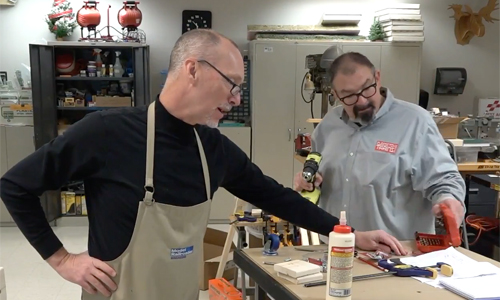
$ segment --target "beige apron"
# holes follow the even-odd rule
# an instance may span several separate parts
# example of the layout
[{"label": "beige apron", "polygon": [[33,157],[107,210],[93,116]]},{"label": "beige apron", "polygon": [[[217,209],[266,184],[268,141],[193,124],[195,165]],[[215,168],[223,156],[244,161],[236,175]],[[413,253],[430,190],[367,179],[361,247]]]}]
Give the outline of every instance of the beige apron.
[{"label": "beige apron", "polygon": [[155,131],[155,101],[148,107],[147,131],[146,187],[144,201],[140,201],[135,227],[130,243],[125,251],[117,259],[106,262],[116,270],[117,275],[114,279],[119,287],[109,299],[100,294],[91,295],[83,291],[82,300],[199,300],[199,278],[203,264],[203,240],[207,225],[210,211],[210,183],[209,172],[205,154],[199,137],[195,129],[195,134],[201,159],[205,183],[207,201],[197,205],[188,207],[173,206],[156,202],[154,198],[153,175]]}]

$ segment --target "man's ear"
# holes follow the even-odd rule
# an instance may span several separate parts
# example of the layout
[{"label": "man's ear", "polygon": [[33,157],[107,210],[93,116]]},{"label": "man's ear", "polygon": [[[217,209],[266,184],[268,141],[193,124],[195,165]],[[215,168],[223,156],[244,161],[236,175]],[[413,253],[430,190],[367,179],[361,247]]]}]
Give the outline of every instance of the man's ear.
[{"label": "man's ear", "polygon": [[184,64],[184,66],[187,75],[190,80],[196,80],[199,75],[198,71],[198,65],[196,61],[196,60],[187,59]]},{"label": "man's ear", "polygon": [[375,74],[375,78],[376,80],[379,84],[380,86],[381,75],[380,70],[376,70]]}]

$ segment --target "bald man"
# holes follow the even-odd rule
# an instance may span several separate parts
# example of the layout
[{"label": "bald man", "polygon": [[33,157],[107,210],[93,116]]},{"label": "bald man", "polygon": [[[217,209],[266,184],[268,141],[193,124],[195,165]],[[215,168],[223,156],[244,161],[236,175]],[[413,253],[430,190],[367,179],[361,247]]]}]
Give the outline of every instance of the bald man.
[{"label": "bald man", "polygon": [[[209,217],[211,198],[219,187],[223,187],[236,196],[277,216],[309,230],[327,235],[339,220],[306,200],[293,190],[285,188],[261,172],[237,146],[215,128],[226,113],[239,104],[244,72],[243,59],[235,43],[211,30],[195,30],[182,35],[172,50],[168,78],[159,97],[148,106],[123,108],[91,113],[73,125],[62,135],[45,145],[8,171],[1,180],[1,196],[13,218],[25,236],[42,257],[65,279],[82,286],[82,300],[134,300],[138,299],[159,300],[196,300],[199,294],[198,281],[203,258],[202,251],[203,239]],[[57,189],[72,180],[84,180],[89,222],[88,252],[77,254],[68,253],[47,222],[38,198],[44,191]],[[391,245],[398,253],[403,248],[395,239],[381,231],[355,232],[357,246],[368,250],[376,248],[379,243]]]}]

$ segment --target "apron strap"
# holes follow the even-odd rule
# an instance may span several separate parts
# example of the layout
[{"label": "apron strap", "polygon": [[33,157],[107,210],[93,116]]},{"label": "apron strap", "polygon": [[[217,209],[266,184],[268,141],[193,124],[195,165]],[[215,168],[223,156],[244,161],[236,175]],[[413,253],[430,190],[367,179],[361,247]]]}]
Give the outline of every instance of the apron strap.
[{"label": "apron strap", "polygon": [[[155,105],[156,101],[154,101],[148,106],[147,127],[147,138],[146,161],[146,166],[145,187],[144,185],[145,193],[144,200],[146,203],[150,203],[154,202],[153,196],[155,191],[153,183],[154,163],[155,132]],[[202,164],[203,173],[205,182],[206,194],[207,200],[211,199],[211,192],[210,177],[208,165],[202,143],[197,132],[195,128],[193,128],[195,134],[201,160]]]},{"label": "apron strap", "polygon": [[155,135],[155,105],[156,101],[154,101],[148,106],[147,125],[147,140],[146,161],[146,165],[145,190],[144,202],[149,203],[154,202],[153,193],[154,195],[153,175],[154,163],[154,157]]},{"label": "apron strap", "polygon": [[204,179],[205,179],[205,183],[207,198],[206,197],[207,200],[211,199],[211,192],[210,177],[208,165],[202,143],[196,130],[195,128],[194,130],[195,134],[199,151],[200,156],[202,164]]}]

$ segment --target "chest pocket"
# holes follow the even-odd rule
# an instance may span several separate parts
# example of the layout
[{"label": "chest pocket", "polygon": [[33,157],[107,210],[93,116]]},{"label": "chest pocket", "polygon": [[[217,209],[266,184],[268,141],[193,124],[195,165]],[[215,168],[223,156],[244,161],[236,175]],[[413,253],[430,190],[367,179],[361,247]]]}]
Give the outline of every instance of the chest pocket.
[{"label": "chest pocket", "polygon": [[398,155],[382,152],[372,151],[370,152],[359,152],[356,157],[354,162],[353,171],[354,177],[361,186],[366,186],[370,185],[374,186],[391,188],[393,184],[394,178],[397,174],[398,170]]}]

